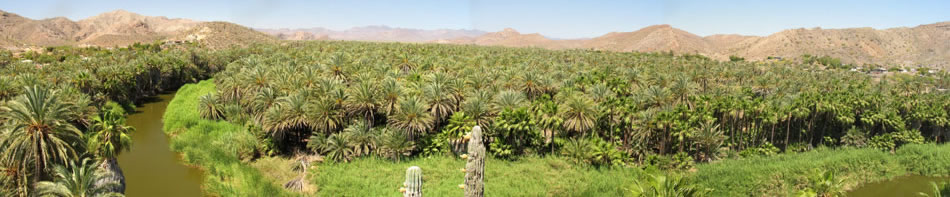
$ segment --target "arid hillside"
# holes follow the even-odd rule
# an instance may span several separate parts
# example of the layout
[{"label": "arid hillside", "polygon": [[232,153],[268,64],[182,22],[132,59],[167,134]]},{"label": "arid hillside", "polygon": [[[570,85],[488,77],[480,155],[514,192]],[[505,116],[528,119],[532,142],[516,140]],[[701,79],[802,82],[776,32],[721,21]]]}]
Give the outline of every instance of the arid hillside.
[{"label": "arid hillside", "polygon": [[211,46],[224,46],[232,44],[241,44],[259,41],[274,41],[273,37],[239,25],[223,22],[200,22],[187,19],[171,19],[159,16],[145,16],[123,10],[115,10],[77,21],[72,21],[64,17],[36,20],[23,17],[13,13],[0,11],[0,47],[22,47],[68,45],[102,46],[106,47],[130,45],[137,42],[172,41],[195,41],[199,40]]},{"label": "arid hillside", "polygon": [[677,53],[697,53],[721,60],[726,60],[731,55],[743,57],[749,60],[764,60],[770,57],[797,58],[804,54],[835,57],[845,62],[858,64],[871,63],[883,65],[923,65],[943,67],[950,66],[950,22],[935,23],[911,28],[894,28],[879,30],[868,28],[830,29],[790,29],[767,36],[721,35],[700,36],[666,25],[655,25],[631,32],[613,32],[592,39],[574,40],[557,40],[549,39],[539,34],[521,34],[510,28],[500,32],[490,33],[477,37],[432,41],[438,43],[490,45],[517,47],[535,47],[551,49],[577,48],[627,52],[631,51],[648,52],[658,52],[673,51]]},{"label": "arid hillside", "polygon": [[185,19],[170,19],[165,17],[145,16],[122,10],[116,10],[77,21],[72,21],[63,17],[36,20],[23,17],[13,13],[0,11],[0,47],[21,47],[67,45],[120,46],[140,42],[167,41],[201,41],[210,46],[215,47],[281,40],[344,40],[398,42],[420,42],[517,47],[534,47],[552,49],[587,49],[617,51],[696,53],[722,60],[734,55],[750,60],[764,60],[770,57],[780,57],[784,59],[794,59],[806,54],[839,58],[845,63],[891,65],[924,65],[934,67],[950,67],[950,22],[946,22],[916,26],[884,29],[858,28],[839,29],[803,28],[786,30],[766,36],[749,36],[732,34],[701,36],[667,25],[654,25],[631,32],[613,32],[590,39],[556,40],[537,33],[523,34],[511,28],[489,33],[477,30],[459,30],[449,29],[427,30],[373,26],[359,27],[338,31],[322,28],[296,29],[252,29],[228,22],[201,22]]}]

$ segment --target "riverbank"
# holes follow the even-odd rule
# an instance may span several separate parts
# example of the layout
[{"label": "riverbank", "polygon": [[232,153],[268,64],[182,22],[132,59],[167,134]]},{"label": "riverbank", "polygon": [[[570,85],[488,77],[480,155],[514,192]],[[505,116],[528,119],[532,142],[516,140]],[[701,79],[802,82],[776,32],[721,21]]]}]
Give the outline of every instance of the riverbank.
[{"label": "riverbank", "polygon": [[241,161],[235,152],[234,139],[243,135],[250,135],[241,126],[222,121],[211,121],[200,118],[197,112],[198,97],[215,91],[215,86],[212,80],[205,80],[195,84],[188,84],[181,87],[176,95],[169,104],[163,117],[164,123],[164,130],[170,137],[171,149],[182,154],[183,160],[187,163],[201,168],[204,172],[203,191],[205,195],[220,196],[293,196],[279,186],[266,179],[257,169]]},{"label": "riverbank", "polygon": [[937,145],[933,144],[913,144],[901,147],[893,154],[873,149],[851,149],[847,148],[835,149],[822,149],[801,153],[782,154],[768,157],[748,158],[733,160],[725,160],[697,166],[698,171],[693,175],[699,184],[713,189],[712,196],[746,196],[757,194],[764,196],[785,196],[805,187],[808,177],[814,174],[816,170],[833,170],[837,172],[838,176],[844,178],[846,188],[855,189],[864,184],[910,175],[933,176],[950,176],[950,144]]}]

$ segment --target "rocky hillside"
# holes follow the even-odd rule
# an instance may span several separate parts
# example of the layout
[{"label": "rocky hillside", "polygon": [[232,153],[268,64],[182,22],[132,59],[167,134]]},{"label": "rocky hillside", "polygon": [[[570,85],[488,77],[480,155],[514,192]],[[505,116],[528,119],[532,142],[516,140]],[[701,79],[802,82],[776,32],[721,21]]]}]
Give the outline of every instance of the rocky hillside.
[{"label": "rocky hillside", "polygon": [[731,55],[741,56],[749,60],[764,60],[770,57],[797,58],[804,54],[836,57],[846,62],[859,64],[870,63],[885,65],[924,65],[940,67],[950,67],[950,22],[935,23],[911,28],[895,28],[879,30],[867,28],[831,29],[795,29],[787,30],[764,37],[736,35],[712,35],[703,37],[666,25],[651,26],[632,32],[614,32],[591,39],[577,40],[552,40],[538,34],[521,34],[510,28],[505,30],[476,37],[434,41],[440,43],[490,45],[517,47],[536,47],[553,49],[577,48],[626,52],[630,51],[649,52],[673,51],[677,53],[697,53],[721,60],[726,60]]},{"label": "rocky hillside", "polygon": [[581,40],[553,40],[545,37],[537,33],[523,34],[511,28],[507,28],[499,32],[488,33],[477,37],[465,37],[453,39],[433,41],[440,43],[465,44],[485,45],[492,46],[523,47],[533,47],[553,49],[557,49],[580,48],[582,43]]},{"label": "rocky hillside", "polygon": [[274,37],[263,33],[243,26],[227,22],[206,22],[198,24],[196,27],[176,34],[166,40],[196,42],[204,46],[212,48],[222,48],[236,46],[246,46],[251,44],[264,43],[272,43],[278,40]]},{"label": "rocky hillside", "polygon": [[0,11],[0,47],[17,47],[75,45],[106,46],[105,47],[129,45],[138,42],[149,42],[171,40],[200,40],[212,46],[221,46],[233,44],[242,44],[259,41],[274,41],[273,37],[235,24],[220,22],[201,22],[184,19],[170,19],[165,17],[145,16],[122,10],[116,10],[77,21],[72,21],[63,17],[37,20],[27,18],[8,12]]}]

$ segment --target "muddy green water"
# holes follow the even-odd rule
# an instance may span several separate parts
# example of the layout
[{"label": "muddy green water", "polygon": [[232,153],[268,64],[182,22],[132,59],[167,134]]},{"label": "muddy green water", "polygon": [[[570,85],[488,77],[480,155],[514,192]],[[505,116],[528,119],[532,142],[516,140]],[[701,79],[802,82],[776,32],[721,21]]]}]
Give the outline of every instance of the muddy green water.
[{"label": "muddy green water", "polygon": [[937,182],[950,181],[950,178],[942,177],[932,177],[912,175],[910,176],[904,176],[880,182],[865,184],[855,190],[848,192],[846,196],[853,197],[897,197],[904,196],[908,197],[919,196],[918,192],[925,192],[931,195],[932,188],[929,182]]},{"label": "muddy green water", "polygon": [[173,97],[174,93],[159,95],[137,108],[135,113],[128,116],[127,124],[132,126],[137,130],[132,134],[133,144],[130,150],[121,154],[118,159],[126,180],[126,196],[135,197],[183,197],[202,196],[200,188],[202,178],[200,170],[183,165],[179,154],[170,150],[168,138],[163,131],[162,117],[169,102]]}]

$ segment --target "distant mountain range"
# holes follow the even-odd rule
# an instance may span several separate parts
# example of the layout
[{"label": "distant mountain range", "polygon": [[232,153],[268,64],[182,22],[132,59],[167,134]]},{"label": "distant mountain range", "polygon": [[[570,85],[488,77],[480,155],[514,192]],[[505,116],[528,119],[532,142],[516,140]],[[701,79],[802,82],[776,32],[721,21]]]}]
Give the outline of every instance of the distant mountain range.
[{"label": "distant mountain range", "polygon": [[510,28],[497,32],[450,29],[426,30],[377,26],[357,27],[339,31],[322,28],[296,29],[252,29],[226,22],[203,22],[186,19],[171,19],[164,17],[144,16],[122,10],[117,10],[77,21],[72,21],[63,17],[36,20],[22,17],[13,13],[0,11],[0,47],[17,47],[68,45],[118,46],[139,42],[191,40],[204,42],[213,47],[223,47],[236,44],[282,40],[347,40],[393,42],[417,42],[559,49],[586,49],[620,51],[695,53],[722,60],[734,55],[751,60],[763,60],[769,57],[797,58],[803,54],[826,55],[841,59],[848,63],[872,63],[884,65],[924,65],[940,67],[950,67],[950,22],[945,22],[908,27],[883,29],[861,28],[835,29],[790,29],[766,36],[722,35],[699,36],[667,25],[654,25],[631,32],[613,32],[591,39],[551,39],[538,33],[524,34]]}]

